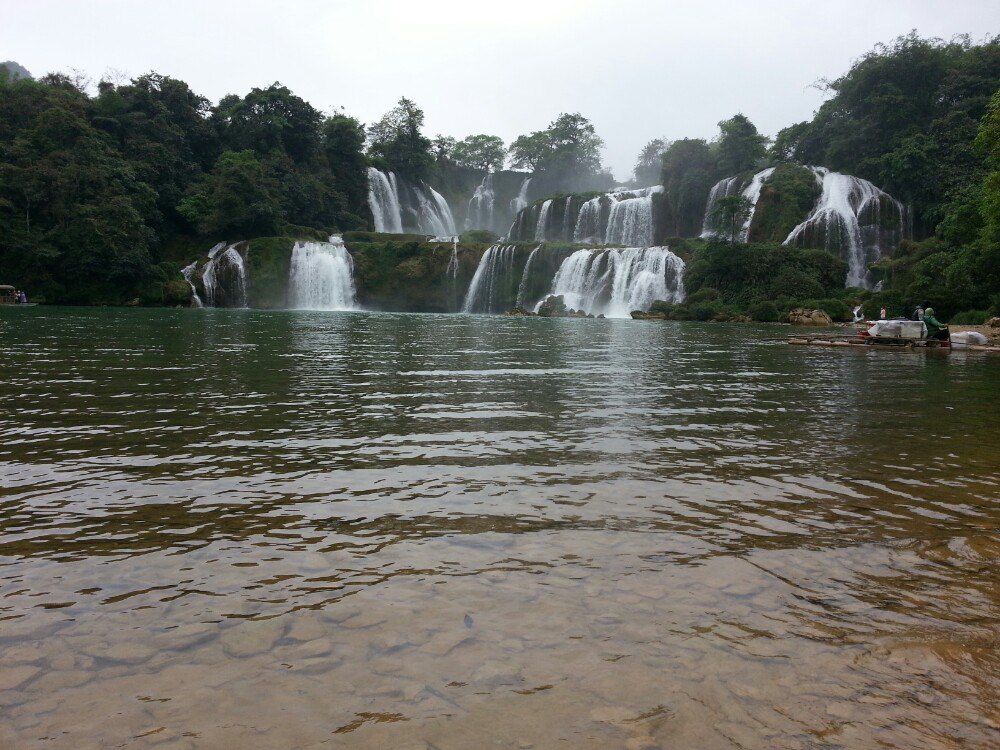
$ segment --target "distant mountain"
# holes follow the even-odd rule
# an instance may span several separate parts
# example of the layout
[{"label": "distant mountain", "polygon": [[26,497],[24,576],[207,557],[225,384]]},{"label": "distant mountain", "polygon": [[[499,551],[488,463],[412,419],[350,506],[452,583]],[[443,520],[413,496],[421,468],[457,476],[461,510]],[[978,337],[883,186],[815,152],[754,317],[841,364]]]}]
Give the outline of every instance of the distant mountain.
[{"label": "distant mountain", "polygon": [[8,72],[10,80],[15,80],[23,78],[32,78],[30,72],[20,64],[14,61],[5,61],[0,63],[0,68],[5,68]]}]

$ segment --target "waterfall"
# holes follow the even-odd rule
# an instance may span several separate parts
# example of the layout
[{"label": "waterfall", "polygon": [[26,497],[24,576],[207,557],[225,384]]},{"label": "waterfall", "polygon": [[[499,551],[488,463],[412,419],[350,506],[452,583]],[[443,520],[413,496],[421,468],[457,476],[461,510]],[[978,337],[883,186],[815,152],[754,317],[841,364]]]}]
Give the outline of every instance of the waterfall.
[{"label": "waterfall", "polygon": [[465,224],[465,230],[480,229],[493,231],[494,226],[494,214],[495,194],[493,184],[493,177],[492,173],[487,173],[482,182],[476,189],[469,202]]},{"label": "waterfall", "polygon": [[534,248],[529,255],[523,270],[520,283],[519,284],[515,306],[519,308],[524,308],[527,303],[526,296],[529,279],[529,273],[533,262],[537,253],[541,250],[541,245]]},{"label": "waterfall", "polygon": [[578,250],[563,261],[553,280],[549,295],[561,295],[567,307],[591,314],[603,314],[608,317],[628,317],[633,310],[647,310],[655,300],[679,302],[684,298],[683,276],[684,262],[665,247],[633,247],[598,250]]},{"label": "waterfall", "polygon": [[229,245],[220,242],[209,251],[209,259],[203,270],[203,284],[206,297],[204,303],[211,307],[232,307],[243,308],[247,307],[247,274],[244,260],[238,249],[239,243]]},{"label": "waterfall", "polygon": [[737,195],[741,195],[749,201],[751,207],[737,237],[738,242],[746,243],[749,238],[750,228],[762,190],[764,183],[770,178],[775,168],[771,167],[754,174],[749,184],[744,186],[741,176],[730,177],[719,181],[711,190],[706,208],[701,236],[704,239],[729,235],[723,228],[718,226],[718,221],[714,214],[719,199]]},{"label": "waterfall", "polygon": [[370,166],[368,172],[369,191],[368,196],[369,205],[374,218],[375,232],[402,233],[402,227],[400,203],[398,191],[395,181],[395,177],[392,173],[386,174]]},{"label": "waterfall", "polygon": [[572,241],[599,244],[603,237],[601,226],[602,200],[600,195],[589,200],[582,205],[577,218]]},{"label": "waterfall", "polygon": [[182,273],[183,277],[190,287],[191,291],[191,298],[192,306],[198,308],[205,307],[197,292],[197,290],[192,280],[192,276],[197,268],[198,262],[195,261],[182,269]]},{"label": "waterfall", "polygon": [[314,310],[357,310],[353,272],[354,262],[340,235],[332,235],[327,242],[296,242],[292,252],[289,277],[289,295],[291,308]]},{"label": "waterfall", "polygon": [[740,189],[742,185],[742,179],[739,175],[718,181],[711,189],[706,207],[701,236],[702,239],[709,239],[720,234],[716,225],[715,210],[719,199],[740,194]]},{"label": "waterfall", "polygon": [[[368,200],[377,232],[400,233],[407,231],[438,236],[452,236],[457,234],[452,213],[444,197],[424,182],[417,186],[411,186],[400,180],[393,172],[384,173],[370,166],[368,172],[369,193]],[[404,227],[404,216],[413,219]]]},{"label": "waterfall", "polygon": [[625,193],[609,194],[613,202],[610,210],[603,244],[648,247],[653,243],[653,195],[663,191],[661,185]]},{"label": "waterfall", "polygon": [[457,232],[452,213],[444,197],[424,182],[422,183],[423,191],[415,190],[420,204],[420,223],[418,227],[418,231],[436,236],[455,236]]},{"label": "waterfall", "polygon": [[446,275],[453,280],[457,279],[459,264],[457,251],[458,245],[458,238],[454,236],[453,241],[452,249],[448,265],[446,269]]},{"label": "waterfall", "polygon": [[528,191],[532,178],[528,177],[522,181],[518,195],[513,199],[512,199],[510,204],[512,216],[516,217],[520,211],[527,207],[528,203],[527,197]]},{"label": "waterfall", "polygon": [[543,242],[546,238],[546,230],[549,216],[553,200],[549,199],[544,201],[541,206],[535,228],[534,240]]},{"label": "waterfall", "polygon": [[471,282],[462,309],[466,313],[478,312],[495,313],[502,312],[507,304],[504,294],[508,294],[513,282],[514,246],[496,244],[487,249],[482,257]]},{"label": "waterfall", "polygon": [[653,196],[664,191],[661,185],[632,190],[623,188],[584,200],[578,195],[567,197],[561,222],[551,222],[552,200],[545,200],[536,216],[535,211],[537,204],[522,210],[516,218],[509,235],[512,239],[541,241],[558,240],[643,247],[652,245],[653,239]]},{"label": "waterfall", "polygon": [[[820,247],[843,257],[849,264],[846,287],[871,287],[867,266],[881,257],[883,246],[896,244],[903,235],[906,221],[905,210],[902,204],[866,180],[817,167],[812,169],[822,189],[821,195],[809,216],[791,231],[783,244],[805,247]],[[883,206],[894,212],[895,229],[888,229],[883,225],[882,214]]]}]

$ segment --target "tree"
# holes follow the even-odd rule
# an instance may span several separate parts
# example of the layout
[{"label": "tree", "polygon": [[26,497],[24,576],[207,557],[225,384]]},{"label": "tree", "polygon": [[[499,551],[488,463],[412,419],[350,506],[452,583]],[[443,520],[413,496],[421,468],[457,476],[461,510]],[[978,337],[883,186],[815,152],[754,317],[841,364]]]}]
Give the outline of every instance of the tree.
[{"label": "tree", "polygon": [[279,184],[267,175],[263,164],[251,149],[240,151],[226,151],[219,158],[213,170],[202,183],[180,202],[178,209],[203,235],[232,238],[274,235],[282,218],[280,209]]},{"label": "tree", "polygon": [[657,183],[661,176],[662,164],[662,156],[671,143],[665,138],[656,138],[649,141],[639,153],[634,170],[634,176],[635,182],[642,186],[652,185]]},{"label": "tree", "polygon": [[452,153],[456,145],[456,140],[454,137],[437,134],[431,142],[431,150],[437,163],[443,163],[451,161]]},{"label": "tree", "polygon": [[509,148],[512,165],[516,168],[526,169],[549,176],[554,183],[569,187],[585,178],[592,177],[600,173],[600,151],[604,144],[603,140],[597,136],[593,125],[584,117],[578,113],[569,114],[563,113],[544,130],[518,137]]},{"label": "tree", "polygon": [[368,128],[369,150],[370,154],[385,161],[390,168],[403,176],[412,180],[420,180],[425,178],[434,158],[431,152],[431,141],[421,133],[424,122],[424,112],[412,101],[403,96],[394,108],[384,115],[379,121]]},{"label": "tree", "polygon": [[496,136],[480,134],[469,136],[456,143],[452,150],[452,159],[459,165],[489,172],[503,167],[506,156],[506,151],[503,140]]},{"label": "tree", "polygon": [[277,82],[265,89],[255,88],[243,98],[230,95],[221,100],[214,114],[214,118],[220,129],[224,145],[230,150],[237,151],[249,149],[262,156],[275,152],[286,154],[297,163],[307,163],[315,159],[320,149],[319,128],[323,118],[320,112]]},{"label": "tree", "polygon": [[672,234],[683,236],[694,236],[700,233],[709,192],[712,186],[716,169],[714,156],[708,143],[701,139],[681,139],[670,144],[662,156],[661,184],[665,187],[665,198],[669,206],[674,225]]},{"label": "tree", "polygon": [[779,131],[769,151],[770,158],[774,162],[801,162],[800,149],[802,140],[810,128],[810,124],[807,120],[784,128]]},{"label": "tree", "polygon": [[754,169],[761,165],[766,156],[768,140],[766,136],[760,135],[752,122],[742,114],[736,114],[732,118],[719,122],[720,135],[716,145],[718,154],[717,166],[722,175],[729,176]]},{"label": "tree", "polygon": [[749,199],[741,195],[734,195],[721,198],[716,201],[712,213],[717,226],[726,226],[729,240],[732,244],[736,243],[743,225],[749,216],[753,206]]}]

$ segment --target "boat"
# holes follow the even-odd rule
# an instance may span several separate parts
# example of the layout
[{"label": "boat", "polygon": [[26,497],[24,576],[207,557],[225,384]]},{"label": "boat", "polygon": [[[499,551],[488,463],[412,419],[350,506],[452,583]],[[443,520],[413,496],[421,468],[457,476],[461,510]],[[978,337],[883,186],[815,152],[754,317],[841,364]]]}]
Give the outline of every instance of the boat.
[{"label": "boat", "polygon": [[17,291],[15,287],[10,285],[0,285],[0,305],[16,307],[22,307],[37,306],[37,303],[29,303],[27,302],[21,303],[17,301]]},{"label": "boat", "polygon": [[[842,335],[821,335],[817,336],[799,335],[788,337],[788,344],[835,347],[849,347],[901,351],[917,349],[936,349],[950,351],[954,348],[973,351],[984,351],[1000,353],[1000,346],[968,343],[966,339],[959,341],[943,340],[927,337],[927,326],[920,320],[902,319],[867,321],[864,328],[857,330],[854,334]],[[955,333],[956,338],[964,334]]]}]

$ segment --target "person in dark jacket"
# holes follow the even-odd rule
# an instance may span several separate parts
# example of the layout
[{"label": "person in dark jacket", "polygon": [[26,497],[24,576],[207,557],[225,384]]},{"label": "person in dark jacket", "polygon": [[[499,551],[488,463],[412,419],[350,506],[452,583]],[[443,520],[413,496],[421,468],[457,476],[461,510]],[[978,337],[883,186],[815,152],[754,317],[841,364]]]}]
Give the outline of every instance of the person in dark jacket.
[{"label": "person in dark jacket", "polygon": [[933,308],[929,307],[924,310],[923,321],[927,328],[927,338],[946,341],[950,340],[950,335],[948,327],[936,319]]}]

